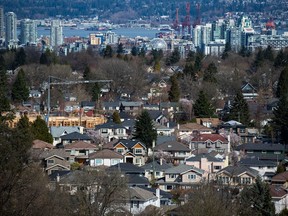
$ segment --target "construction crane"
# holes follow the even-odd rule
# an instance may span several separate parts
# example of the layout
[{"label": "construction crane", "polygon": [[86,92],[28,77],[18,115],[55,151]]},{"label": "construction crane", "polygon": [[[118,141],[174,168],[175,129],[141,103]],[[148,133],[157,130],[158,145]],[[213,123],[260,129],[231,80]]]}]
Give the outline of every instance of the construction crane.
[{"label": "construction crane", "polygon": [[[49,127],[49,120],[51,108],[51,92],[50,87],[53,85],[70,85],[81,84],[98,83],[110,83],[113,81],[111,80],[89,80],[71,81],[67,80],[52,76],[49,76],[48,79],[48,90],[47,107],[47,124]],[[52,78],[61,81],[52,82]]]},{"label": "construction crane", "polygon": [[188,27],[188,34],[191,34],[191,29],[190,14],[190,4],[188,1],[186,4],[186,15],[184,20],[182,24],[182,35],[184,35],[186,27],[187,29]]},{"label": "construction crane", "polygon": [[200,9],[200,3],[196,3],[196,18],[193,24],[193,28],[196,26],[201,24]]},{"label": "construction crane", "polygon": [[179,18],[179,8],[177,7],[176,9],[176,13],[175,20],[173,24],[173,28],[179,35],[180,33]]}]

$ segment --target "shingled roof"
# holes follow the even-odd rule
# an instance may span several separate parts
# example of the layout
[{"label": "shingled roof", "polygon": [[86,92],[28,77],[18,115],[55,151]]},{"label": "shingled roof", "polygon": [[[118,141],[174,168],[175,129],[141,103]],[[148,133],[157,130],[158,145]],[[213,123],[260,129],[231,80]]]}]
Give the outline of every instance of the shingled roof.
[{"label": "shingled roof", "polygon": [[82,141],[77,141],[79,142],[74,142],[70,144],[65,145],[64,148],[67,149],[95,149],[97,148],[96,145]]},{"label": "shingled roof", "polygon": [[95,152],[91,154],[89,154],[89,159],[94,159],[99,158],[103,159],[104,158],[114,158],[112,159],[116,158],[123,159],[123,155],[119,154],[119,153],[112,150],[107,149],[103,149],[103,150]]},{"label": "shingled roof", "polygon": [[216,142],[218,140],[224,143],[228,143],[228,140],[219,134],[200,134],[199,136],[192,138],[191,142],[192,141],[193,143],[193,141],[197,142],[196,141],[198,142],[200,141],[204,142],[209,140],[213,142]]}]

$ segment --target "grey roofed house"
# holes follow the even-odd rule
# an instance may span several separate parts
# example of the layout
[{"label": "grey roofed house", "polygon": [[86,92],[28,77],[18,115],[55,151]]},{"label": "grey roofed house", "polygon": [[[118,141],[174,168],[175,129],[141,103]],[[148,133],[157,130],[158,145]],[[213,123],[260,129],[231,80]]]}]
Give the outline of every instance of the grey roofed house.
[{"label": "grey roofed house", "polygon": [[134,188],[129,188],[129,194],[131,198],[130,199],[130,200],[137,201],[147,201],[151,199],[157,199],[156,194],[155,196],[153,192],[152,192],[139,187],[132,187]]},{"label": "grey roofed house", "polygon": [[243,165],[238,165],[240,166],[228,166],[218,171],[217,174],[220,173],[224,172],[230,176],[232,177],[233,176],[237,176],[242,174],[246,172],[247,173],[248,173],[254,177],[256,178],[258,175],[258,171],[256,171],[256,170]]},{"label": "grey roofed house", "polygon": [[165,151],[171,152],[176,151],[183,151],[190,152],[190,151],[189,147],[179,142],[175,141],[167,141],[169,142],[165,142],[158,145],[156,145],[154,149],[158,151],[160,150]]},{"label": "grey roofed house", "polygon": [[114,143],[114,146],[118,145],[120,143],[127,147],[127,148],[131,149],[134,145],[138,144],[138,143],[142,145],[144,149],[146,149],[146,145],[138,140],[133,140],[123,139],[119,139],[118,142]]},{"label": "grey roofed house", "polygon": [[82,134],[78,132],[73,132],[68,134],[67,134],[60,137],[62,141],[65,140],[74,140],[72,141],[79,140],[91,140],[91,138],[86,134]]},{"label": "grey roofed house", "polygon": [[117,124],[112,121],[109,121],[103,124],[97,125],[95,127],[96,130],[107,128],[108,129],[119,129],[123,128],[121,129],[127,129],[121,124]]},{"label": "grey roofed house", "polygon": [[109,149],[105,149],[89,154],[89,159],[95,159],[100,158],[98,159],[109,158],[114,158],[112,159],[116,158],[123,159],[123,155],[122,155],[119,153]]},{"label": "grey roofed house", "polygon": [[128,102],[122,101],[120,105],[120,106],[129,107],[141,107],[143,104],[143,102],[135,102],[131,101],[130,103],[130,101]]},{"label": "grey roofed house", "polygon": [[166,142],[172,142],[170,141],[176,142],[177,138],[176,136],[161,136],[159,135],[157,136],[156,145],[159,145]]},{"label": "grey roofed house", "polygon": [[119,110],[120,104],[120,102],[119,101],[113,102],[105,102],[105,100],[102,104],[103,110],[110,111],[112,111]]},{"label": "grey roofed house", "polygon": [[58,138],[63,135],[66,134],[68,134],[74,132],[79,132],[79,133],[81,132],[80,127],[72,126],[62,126],[60,127],[52,126],[50,127],[50,131],[51,135],[55,138]]},{"label": "grey roofed house", "polygon": [[48,177],[50,181],[54,182],[57,181],[57,177],[59,177],[59,179],[63,178],[63,177],[72,171],[68,170],[55,170],[55,171],[51,173]]},{"label": "grey roofed house", "polygon": [[172,167],[174,165],[170,164],[169,164],[164,161],[163,160],[162,165],[159,160],[158,161],[154,161],[154,163],[152,162],[146,164],[140,167],[143,168],[145,170],[151,170],[155,169],[155,173],[156,172],[164,171]]},{"label": "grey roofed house", "polygon": [[260,159],[253,157],[255,158],[242,158],[238,163],[245,166],[264,167],[277,167],[277,163],[276,161],[264,160],[258,160]]},{"label": "grey roofed house", "polygon": [[236,150],[243,150],[247,151],[252,150],[263,151],[261,150],[274,151],[283,151],[285,150],[285,146],[281,144],[262,144],[246,143],[248,144],[243,144],[236,147]]},{"label": "grey roofed house", "polygon": [[166,174],[180,174],[185,173],[191,170],[193,170],[193,171],[202,175],[204,172],[204,170],[197,168],[193,166],[182,164],[181,164],[178,166],[172,167],[166,170],[165,173]]},{"label": "grey roofed house", "polygon": [[128,181],[128,185],[131,187],[139,186],[143,186],[148,187],[150,184],[149,180],[145,177],[143,175],[133,174],[127,174],[124,176],[126,176]]},{"label": "grey roofed house", "polygon": [[144,169],[131,163],[119,163],[115,165],[108,168],[107,171],[113,171],[117,170],[126,174],[135,174],[144,175],[145,173]]},{"label": "grey roofed house", "polygon": [[156,121],[159,119],[163,116],[162,111],[158,110],[147,110],[147,112],[148,112],[151,119],[158,122],[160,121]]},{"label": "grey roofed house", "polygon": [[33,149],[31,152],[31,154],[32,158],[36,159],[41,160],[48,158],[54,155],[60,156],[61,157],[67,160],[68,160],[69,156],[70,156],[68,152],[67,152],[63,149],[53,149],[47,150],[37,149]]},{"label": "grey roofed house", "polygon": [[211,156],[210,154],[202,153],[194,156],[192,156],[186,159],[186,161],[201,161],[201,158],[205,158],[208,160],[206,161],[215,162],[221,162],[224,160]]},{"label": "grey roofed house", "polygon": [[[161,205],[171,205],[172,200],[173,198],[172,194],[162,190],[160,190],[160,198],[161,202],[160,200]],[[139,186],[138,187],[151,192],[155,194],[156,194],[156,188],[149,187]]]}]

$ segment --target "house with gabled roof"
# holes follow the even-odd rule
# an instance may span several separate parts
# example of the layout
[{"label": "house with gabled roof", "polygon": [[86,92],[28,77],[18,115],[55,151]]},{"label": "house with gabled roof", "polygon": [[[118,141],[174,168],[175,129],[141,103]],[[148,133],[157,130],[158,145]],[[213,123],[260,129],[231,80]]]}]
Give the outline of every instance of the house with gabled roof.
[{"label": "house with gabled roof", "polygon": [[129,102],[124,101],[120,103],[120,108],[118,109],[122,112],[126,112],[129,113],[133,115],[136,115],[141,112],[141,111],[143,107],[143,102],[133,101],[127,101]]},{"label": "house with gabled roof", "polygon": [[258,95],[256,88],[253,85],[248,82],[246,83],[243,85],[242,84],[241,91],[243,95],[244,99],[254,99],[259,96]]},{"label": "house with gabled roof", "polygon": [[60,137],[61,138],[61,142],[63,146],[64,146],[71,143],[81,141],[88,143],[91,143],[92,141],[92,139],[86,134],[82,134],[78,132],[74,132],[67,134]]},{"label": "house with gabled roof", "polygon": [[279,185],[286,189],[288,188],[288,171],[284,171],[286,172],[279,173],[272,177],[271,182],[271,184],[275,185]]},{"label": "house with gabled roof", "polygon": [[114,143],[113,147],[114,151],[118,152],[119,153],[124,156],[124,162],[129,163],[135,164],[136,165],[141,166],[145,164],[145,162],[147,151],[145,144],[144,144],[138,140],[131,140],[121,139],[117,141],[119,142]]},{"label": "house with gabled roof", "polygon": [[156,160],[146,164],[140,167],[143,168],[145,171],[145,177],[149,179],[150,180],[154,179],[158,179],[164,177],[165,173],[165,171],[173,166],[172,164],[167,163],[162,159],[158,160]]},{"label": "house with gabled roof", "polygon": [[124,156],[121,154],[112,150],[108,149],[105,149],[89,154],[89,164],[91,167],[98,166],[111,166],[115,165],[119,163],[123,163],[124,161]]},{"label": "house with gabled roof", "polygon": [[180,166],[175,166],[170,168],[165,171],[165,175],[164,178],[162,178],[156,181],[156,184],[160,186],[159,187],[160,189],[166,191],[170,191],[177,188],[186,189],[188,189],[198,184],[203,178],[204,170],[196,168],[196,167],[188,165],[182,164],[178,165]]},{"label": "house with gabled roof", "polygon": [[50,143],[48,143],[44,141],[37,139],[33,141],[32,144],[32,149],[45,149],[43,150],[48,149],[53,149],[53,145]]},{"label": "house with gabled roof", "polygon": [[259,175],[258,171],[243,165],[233,166],[230,165],[220,170],[216,173],[216,177],[217,181],[218,182],[225,185],[230,185],[237,186],[250,185],[254,183],[255,183],[256,179]]},{"label": "house with gabled roof", "polygon": [[173,163],[175,165],[179,164],[183,164],[185,160],[185,158],[189,157],[191,155],[191,151],[187,145],[186,147],[186,145],[176,141],[169,141],[165,142],[155,146],[154,151],[156,152],[156,156],[160,158],[162,158],[169,162]]},{"label": "house with gabled roof", "polygon": [[274,202],[275,208],[275,213],[278,214],[282,211],[282,210],[287,209],[288,203],[288,194],[287,189],[283,188],[282,186],[276,185],[269,185],[269,190],[271,197],[273,204]]},{"label": "house with gabled roof", "polygon": [[177,132],[177,137],[181,140],[189,140],[195,136],[195,134],[210,134],[214,132],[212,129],[197,123],[188,123],[184,124],[179,124],[177,127],[176,134]]},{"label": "house with gabled roof", "polygon": [[204,172],[203,177],[204,177],[209,180],[215,179],[215,175],[218,171],[227,166],[228,166],[228,157],[224,158],[226,159],[221,159],[214,156],[210,154],[200,153],[202,154],[194,155],[193,155],[185,160],[185,164],[188,165],[193,166],[200,169],[204,170]]},{"label": "house with gabled roof", "polygon": [[95,131],[97,132],[100,137],[105,139],[109,142],[115,139],[127,139],[128,137],[128,130],[121,124],[117,124],[111,121],[108,122],[100,125],[98,125],[95,127]]},{"label": "house with gabled roof", "polygon": [[78,126],[60,126],[62,127],[51,126],[50,128],[50,132],[53,138],[53,146],[55,146],[60,143],[61,143],[61,136],[66,135],[73,132],[78,132],[83,134],[83,129],[85,128]]},{"label": "house with gabled roof", "polygon": [[70,154],[70,161],[71,163],[76,162],[83,164],[88,160],[88,155],[94,152],[98,149],[97,146],[91,143],[86,142],[82,141],[77,141],[79,142],[74,142],[70,144],[65,145],[64,148],[66,152]]},{"label": "house with gabled roof", "polygon": [[230,141],[225,138],[219,134],[198,134],[198,135],[192,138],[190,142],[190,149],[195,151],[196,153],[199,152],[210,152],[214,150],[215,151],[223,153],[229,153],[230,151]]}]

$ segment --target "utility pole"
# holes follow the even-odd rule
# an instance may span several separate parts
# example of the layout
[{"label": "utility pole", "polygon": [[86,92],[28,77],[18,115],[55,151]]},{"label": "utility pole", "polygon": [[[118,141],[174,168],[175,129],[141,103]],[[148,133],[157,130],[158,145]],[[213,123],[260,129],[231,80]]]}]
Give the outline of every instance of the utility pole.
[{"label": "utility pole", "polygon": [[[46,119],[48,127],[49,125],[49,120],[51,109],[51,89],[50,89],[52,85],[72,85],[81,84],[98,83],[110,83],[113,81],[111,80],[89,80],[71,81],[59,78],[53,76],[49,76],[48,79],[48,90],[47,107],[47,117]],[[53,78],[60,81],[53,82],[52,83],[51,78]]]}]

